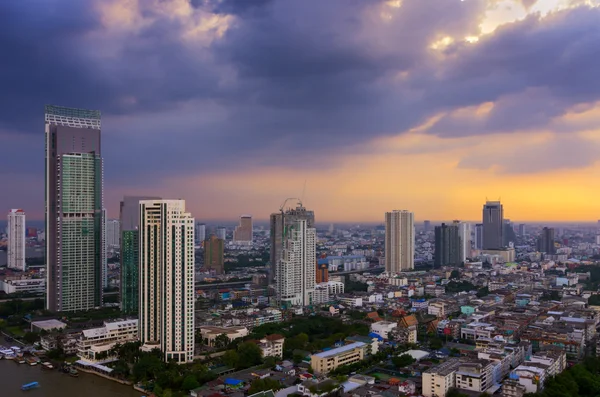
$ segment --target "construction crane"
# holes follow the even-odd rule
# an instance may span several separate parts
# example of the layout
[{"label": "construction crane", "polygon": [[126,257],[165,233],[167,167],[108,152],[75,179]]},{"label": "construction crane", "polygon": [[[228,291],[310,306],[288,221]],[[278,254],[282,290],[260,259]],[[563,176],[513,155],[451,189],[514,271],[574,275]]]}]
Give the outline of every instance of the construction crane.
[{"label": "construction crane", "polygon": [[280,208],[280,212],[283,213],[286,205],[289,200],[296,200],[299,207],[303,207],[301,199],[297,198],[286,198],[284,202],[283,203]]}]

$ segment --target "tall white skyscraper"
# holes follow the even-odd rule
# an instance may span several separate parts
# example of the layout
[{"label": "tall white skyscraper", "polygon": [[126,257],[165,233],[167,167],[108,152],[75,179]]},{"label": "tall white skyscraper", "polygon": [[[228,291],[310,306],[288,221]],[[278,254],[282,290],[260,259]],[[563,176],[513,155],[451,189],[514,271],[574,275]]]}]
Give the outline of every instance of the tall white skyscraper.
[{"label": "tall white skyscraper", "polygon": [[109,251],[116,248],[120,248],[120,240],[119,236],[120,232],[120,221],[115,219],[107,219],[105,224],[106,236],[106,244]]},{"label": "tall white skyscraper", "polygon": [[197,242],[202,243],[205,239],[206,241],[206,225],[203,223],[198,223],[196,229],[196,236]]},{"label": "tall white skyscraper", "polygon": [[415,236],[414,221],[414,213],[404,210],[395,210],[385,214],[385,268],[387,273],[397,273],[414,269]]},{"label": "tall white skyscraper", "polygon": [[190,213],[185,212],[185,200],[141,200],[140,206],[139,249],[139,338],[146,348],[158,348],[163,352],[165,360],[174,360],[179,363],[192,362],[194,350],[194,220]]},{"label": "tall white skyscraper", "polygon": [[465,260],[471,256],[471,248],[472,244],[471,239],[471,224],[464,222],[455,221],[455,223],[458,227],[459,236],[460,240],[460,258],[461,262],[465,262]]},{"label": "tall white skyscraper", "polygon": [[21,209],[11,209],[8,215],[8,226],[7,228],[8,232],[7,267],[13,269],[22,271],[26,271],[25,253],[26,243],[25,239],[26,225],[26,219],[25,212]]},{"label": "tall white skyscraper", "polygon": [[316,229],[308,227],[307,220],[297,220],[287,231],[281,258],[276,267],[276,287],[278,300],[283,304],[297,306],[306,306],[312,304],[316,278]]}]

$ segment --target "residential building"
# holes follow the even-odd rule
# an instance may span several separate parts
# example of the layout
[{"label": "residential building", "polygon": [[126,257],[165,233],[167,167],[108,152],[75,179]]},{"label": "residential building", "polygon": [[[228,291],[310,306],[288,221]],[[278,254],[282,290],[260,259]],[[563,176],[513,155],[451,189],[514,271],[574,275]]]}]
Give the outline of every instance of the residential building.
[{"label": "residential building", "polygon": [[204,242],[206,239],[206,224],[202,223],[197,223],[196,228],[196,242],[200,244]]},{"label": "residential building", "polygon": [[414,213],[404,210],[395,210],[385,214],[385,270],[389,273],[394,274],[414,269],[415,236],[414,227]]},{"label": "residential building", "polygon": [[278,301],[287,306],[306,306],[312,304],[312,295],[315,288],[315,284],[316,234],[316,229],[308,227],[308,220],[298,220],[286,230],[286,235],[284,248],[276,269],[276,289]]},{"label": "residential building", "polygon": [[277,334],[271,334],[273,335],[268,335],[259,341],[258,345],[261,350],[263,357],[274,357],[283,358],[283,348],[285,340],[284,336]]},{"label": "residential building", "polygon": [[80,358],[92,361],[99,361],[107,359],[110,355],[109,351],[118,343],[124,343],[136,341],[138,336],[138,319],[128,320],[110,322],[105,322],[102,327],[83,330],[81,337],[78,342],[78,350],[77,354]]},{"label": "residential building", "polygon": [[519,380],[512,379],[508,379],[503,382],[502,387],[502,397],[523,397],[527,392],[526,388],[517,381]]},{"label": "residential building", "polygon": [[326,374],[340,366],[352,364],[363,360],[365,355],[365,350],[366,344],[361,342],[355,342],[350,344],[315,354],[311,355],[311,366],[316,374]]},{"label": "residential building", "polygon": [[226,237],[227,231],[225,227],[217,227],[216,232],[217,237],[224,241],[226,241]]},{"label": "residential building", "polygon": [[437,366],[431,368],[423,372],[422,377],[422,393],[424,397],[445,397],[449,390],[455,386],[456,382],[456,372],[460,364],[459,360],[453,358]]},{"label": "residential building", "polygon": [[22,278],[20,279],[0,279],[0,290],[4,291],[6,294],[23,293],[44,293],[46,289],[46,278]]},{"label": "residential building", "polygon": [[211,235],[204,243],[204,269],[212,271],[217,274],[225,274],[224,263],[224,240],[221,239],[214,235]]},{"label": "residential building", "polygon": [[442,301],[438,301],[436,302],[429,303],[429,304],[427,308],[428,312],[429,315],[433,315],[439,318],[443,318],[448,314],[447,311],[447,304]]},{"label": "residential building", "polygon": [[120,248],[120,221],[115,219],[106,219],[105,227],[106,243],[107,250],[111,250],[116,248]]},{"label": "residential building", "polygon": [[194,344],[194,220],[190,213],[185,211],[185,200],[141,200],[140,205],[140,226],[139,231],[140,253],[140,265],[139,338],[147,350],[156,347],[163,352],[165,361],[174,360],[180,364],[193,361]]},{"label": "residential building", "polygon": [[494,385],[493,371],[494,365],[492,361],[481,359],[477,359],[460,363],[456,371],[456,388],[481,393],[486,392],[490,387]]},{"label": "residential building", "polygon": [[125,196],[120,203],[119,228],[120,228],[120,297],[121,310],[126,314],[137,314],[139,307],[139,269],[140,265],[139,238],[140,214],[139,203],[143,200],[160,200],[160,197],[136,196]]},{"label": "residential building", "polygon": [[461,262],[461,243],[458,224],[447,225],[443,223],[439,226],[435,226],[435,243],[434,266],[438,268],[446,266],[458,266]]},{"label": "residential building", "polygon": [[453,225],[458,226],[458,233],[460,241],[459,246],[460,258],[460,262],[463,263],[469,258],[471,257],[472,240],[471,235],[471,224],[466,222],[454,221]]},{"label": "residential building", "polygon": [[388,334],[390,339],[396,341],[401,344],[406,344],[411,343],[416,344],[418,336],[417,329],[417,325],[410,325],[406,327],[402,326],[395,328]]},{"label": "residential building", "polygon": [[483,248],[483,224],[476,224],[475,227],[475,237],[474,248],[478,250],[482,250]]},{"label": "residential building", "polygon": [[389,335],[390,331],[391,331],[398,326],[397,322],[383,321],[379,321],[372,324],[371,325],[371,332],[376,334],[383,338],[384,339],[390,339]]},{"label": "residential building", "polygon": [[503,207],[500,201],[487,201],[483,208],[483,239],[482,250],[498,250],[504,247],[504,228]]},{"label": "residential building", "polygon": [[103,237],[104,224],[102,215],[103,203],[103,161],[101,155],[101,117],[99,111],[78,109],[47,105],[45,109],[46,160],[45,203],[46,217],[45,221],[47,274],[47,309],[51,311],[75,311],[92,309],[102,305],[102,266],[104,254]]},{"label": "residential building", "polygon": [[285,243],[289,230],[299,220],[306,220],[308,228],[315,228],[315,218],[314,211],[305,209],[299,199],[296,208],[292,208],[284,209],[285,203],[280,212],[274,213],[270,215],[270,240],[271,238],[270,261],[271,265],[270,276],[274,283],[276,274],[276,269],[281,259]]},{"label": "residential building", "polygon": [[248,328],[241,326],[222,327],[210,326],[200,326],[199,329],[205,344],[209,346],[215,346],[215,342],[217,338],[221,335],[225,335],[230,342],[236,339],[246,337],[249,333]]},{"label": "residential building", "polygon": [[330,281],[329,280],[329,276],[328,265],[326,264],[318,264],[317,262],[316,275],[316,282],[317,284]]},{"label": "residential building", "polygon": [[233,242],[240,244],[251,244],[253,240],[253,223],[251,215],[242,215],[240,218],[240,223],[235,229],[233,235]]},{"label": "residential building", "polygon": [[8,215],[8,226],[7,265],[9,269],[24,271],[26,270],[26,256],[25,252],[26,244],[26,217],[25,212],[21,209],[11,209]]},{"label": "residential building", "polygon": [[555,239],[555,229],[553,228],[544,227],[538,239],[537,244],[537,251],[550,255],[555,255],[556,251],[554,243]]}]

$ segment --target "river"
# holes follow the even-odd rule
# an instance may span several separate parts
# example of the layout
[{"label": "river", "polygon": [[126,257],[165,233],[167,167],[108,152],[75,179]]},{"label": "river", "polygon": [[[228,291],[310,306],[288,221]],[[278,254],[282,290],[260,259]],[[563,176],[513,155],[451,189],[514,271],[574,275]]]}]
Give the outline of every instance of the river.
[{"label": "river", "polygon": [[[123,385],[90,373],[79,372],[79,377],[75,378],[69,376],[56,370],[47,371],[41,369],[39,365],[31,366],[24,364],[18,364],[9,360],[0,360],[0,396],[5,397],[22,397],[26,395],[37,397],[69,397],[74,396],[97,397],[139,397],[143,394],[134,390],[131,386]],[[34,381],[40,382],[39,388],[24,392],[20,390],[21,385]]]}]

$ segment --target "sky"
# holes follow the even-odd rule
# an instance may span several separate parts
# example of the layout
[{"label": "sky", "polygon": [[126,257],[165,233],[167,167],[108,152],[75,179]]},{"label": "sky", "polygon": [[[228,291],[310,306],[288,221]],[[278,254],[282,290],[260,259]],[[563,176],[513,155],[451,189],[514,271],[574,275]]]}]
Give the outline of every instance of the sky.
[{"label": "sky", "polygon": [[413,211],[417,220],[479,220],[484,201],[502,199],[506,218],[524,221],[590,221],[600,218],[600,77],[600,0],[88,0],[25,0],[0,2],[0,212],[22,207],[31,219],[44,219],[44,104],[97,109],[102,111],[102,154],[104,158],[104,201],[110,217],[117,217],[119,201],[127,193],[186,199],[187,207],[197,220],[232,220],[245,213],[264,220],[289,197],[300,197],[321,222],[382,222],[385,210],[406,209]]}]

